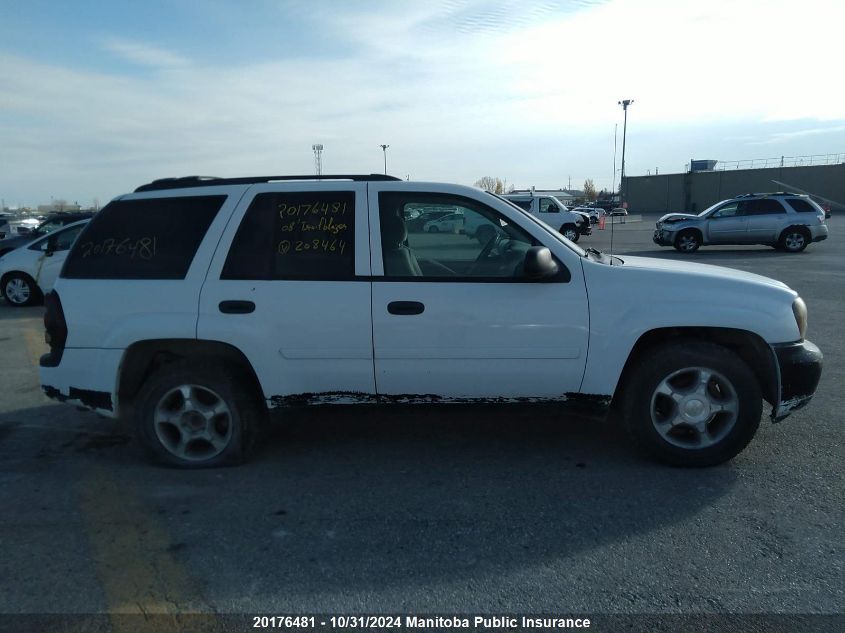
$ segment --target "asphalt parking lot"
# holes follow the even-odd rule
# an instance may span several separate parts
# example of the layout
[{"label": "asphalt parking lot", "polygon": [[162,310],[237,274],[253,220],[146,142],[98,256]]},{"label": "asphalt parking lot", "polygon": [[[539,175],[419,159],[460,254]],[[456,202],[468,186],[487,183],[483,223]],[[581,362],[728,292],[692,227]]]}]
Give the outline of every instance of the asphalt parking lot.
[{"label": "asphalt parking lot", "polygon": [[[825,367],[815,400],[776,426],[765,419],[751,446],[728,465],[702,470],[669,468],[641,460],[615,426],[556,416],[554,411],[438,408],[386,412],[322,410],[295,416],[273,432],[253,462],[237,468],[188,472],[149,465],[127,427],[41,396],[36,361],[44,350],[40,308],[14,309],[0,302],[0,489],[4,502],[0,533],[0,613],[149,613],[187,610],[208,613],[402,612],[475,613],[842,613],[845,608],[843,561],[845,357],[841,320],[845,305],[845,230],[838,218],[829,220],[832,238],[793,256],[763,246],[704,248],[690,256],[652,244],[653,218],[613,227],[613,253],[682,259],[743,269],[782,280],[802,294],[811,314],[808,335],[825,353]],[[579,244],[609,250],[610,226]]]}]

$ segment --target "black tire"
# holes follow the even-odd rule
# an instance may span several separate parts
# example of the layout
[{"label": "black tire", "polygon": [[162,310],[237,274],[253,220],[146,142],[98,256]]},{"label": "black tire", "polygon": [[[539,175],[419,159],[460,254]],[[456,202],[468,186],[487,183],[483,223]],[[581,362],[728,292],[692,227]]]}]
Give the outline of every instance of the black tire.
[{"label": "black tire", "polygon": [[778,242],[779,249],[791,253],[795,253],[803,251],[810,242],[811,236],[805,227],[798,226],[789,227],[782,232]]},{"label": "black tire", "polygon": [[702,241],[701,234],[697,231],[693,229],[688,229],[680,232],[676,238],[674,244],[675,249],[684,253],[691,253],[697,251],[700,246]]},{"label": "black tire", "polygon": [[[635,444],[642,452],[662,462],[676,466],[695,467],[713,466],[730,460],[746,447],[758,429],[762,412],[762,396],[760,387],[752,371],[742,359],[729,349],[708,342],[680,341],[651,349],[638,359],[637,367],[624,386],[622,413],[625,428]],[[703,398],[722,397],[736,409],[735,414],[701,412],[699,423],[704,423],[709,435],[714,432],[718,437],[710,443],[711,437],[703,438],[694,428],[695,421],[687,423],[684,408],[695,403],[697,392],[687,390],[684,403],[673,403],[672,399],[657,391],[658,387],[666,384],[666,378],[677,374],[679,380],[688,380],[686,370],[691,370],[690,376],[703,375],[697,369],[713,373],[713,383],[691,381],[691,385],[702,385],[709,395]],[[677,408],[666,417],[683,420],[680,424],[659,420],[666,402]],[[697,416],[696,404],[691,413]]]},{"label": "black tire", "polygon": [[429,227],[428,232],[433,233],[437,233],[439,232],[439,228],[438,227],[433,225]]},{"label": "black tire", "polygon": [[577,242],[580,236],[577,226],[573,224],[564,224],[560,229],[560,233],[565,237],[574,243]]},{"label": "black tire", "polygon": [[[230,365],[211,359],[189,361],[178,361],[162,366],[145,381],[135,399],[132,408],[137,436],[152,459],[171,466],[192,469],[233,465],[244,462],[254,449],[257,434],[265,424],[267,412],[257,386],[251,386],[242,378],[243,372],[238,372]],[[219,450],[201,437],[190,439],[186,443],[194,454],[192,458],[178,456],[169,446],[178,443],[173,435],[184,437],[189,434],[177,430],[171,422],[155,423],[155,410],[165,410],[171,406],[167,399],[178,397],[179,386],[192,386],[191,397],[199,401],[216,395],[227,407],[228,413],[222,423],[226,430],[225,447]],[[206,401],[199,404],[206,408],[211,405]],[[184,407],[176,407],[176,416]]]},{"label": "black tire", "polygon": [[[4,275],[0,283],[0,294],[6,300],[7,304],[13,307],[24,307],[34,305],[40,302],[43,298],[41,291],[34,279],[27,274],[22,272],[15,271]],[[26,299],[22,298],[21,292],[26,292]],[[17,287],[15,292],[11,286],[13,283]]]}]

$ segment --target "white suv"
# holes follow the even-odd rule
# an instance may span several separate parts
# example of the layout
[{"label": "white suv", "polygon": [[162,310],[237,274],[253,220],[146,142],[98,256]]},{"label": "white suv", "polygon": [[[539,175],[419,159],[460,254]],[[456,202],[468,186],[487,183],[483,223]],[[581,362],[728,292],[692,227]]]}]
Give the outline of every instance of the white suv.
[{"label": "white suv", "polygon": [[[304,405],[482,403],[556,403],[562,413],[603,414],[615,407],[636,443],[653,456],[673,464],[710,465],[730,459],[747,445],[759,425],[763,398],[772,404],[772,419],[779,420],[811,400],[821,373],[821,353],[804,336],[808,316],[802,299],[781,282],[725,268],[584,251],[547,225],[488,192],[459,185],[401,181],[383,175],[220,179],[185,178],[156,181],[110,202],[80,234],[46,303],[45,324],[51,351],[41,358],[41,381],[46,395],[90,407],[110,416],[130,416],[153,457],[186,468],[242,461],[271,410]],[[407,233],[406,210],[440,205],[461,208],[467,219],[480,215],[496,230],[488,240],[470,240],[459,232]]]}]

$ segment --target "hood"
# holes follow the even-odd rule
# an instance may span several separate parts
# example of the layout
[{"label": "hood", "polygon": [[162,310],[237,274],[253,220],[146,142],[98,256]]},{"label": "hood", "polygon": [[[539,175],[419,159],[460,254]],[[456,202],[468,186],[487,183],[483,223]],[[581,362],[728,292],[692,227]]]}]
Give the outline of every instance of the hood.
[{"label": "hood", "polygon": [[676,221],[694,219],[699,219],[699,216],[694,214],[676,213],[671,213],[661,216],[658,220],[658,222],[672,222]]},{"label": "hood", "polygon": [[794,292],[784,283],[774,279],[736,269],[719,266],[681,261],[673,259],[664,259],[630,256],[622,255],[621,258],[625,267],[685,274],[710,279],[718,279],[753,283],[754,285],[773,287]]}]

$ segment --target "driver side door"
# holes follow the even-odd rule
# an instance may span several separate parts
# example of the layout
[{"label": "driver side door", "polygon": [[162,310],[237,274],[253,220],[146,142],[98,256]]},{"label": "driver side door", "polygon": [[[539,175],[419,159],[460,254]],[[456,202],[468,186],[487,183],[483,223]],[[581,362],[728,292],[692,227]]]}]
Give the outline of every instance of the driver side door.
[{"label": "driver side door", "polygon": [[[372,292],[373,339],[376,386],[378,394],[416,401],[473,401],[506,398],[564,399],[566,393],[579,391],[585,364],[588,338],[588,307],[582,271],[566,269],[562,263],[559,276],[536,282],[523,277],[522,267],[525,251],[540,241],[483,202],[463,196],[432,192],[386,191],[371,183],[369,196],[373,275]],[[496,229],[487,236],[470,237],[460,233],[407,233],[400,223],[406,205],[454,207],[463,213],[467,224],[482,224]]]}]

